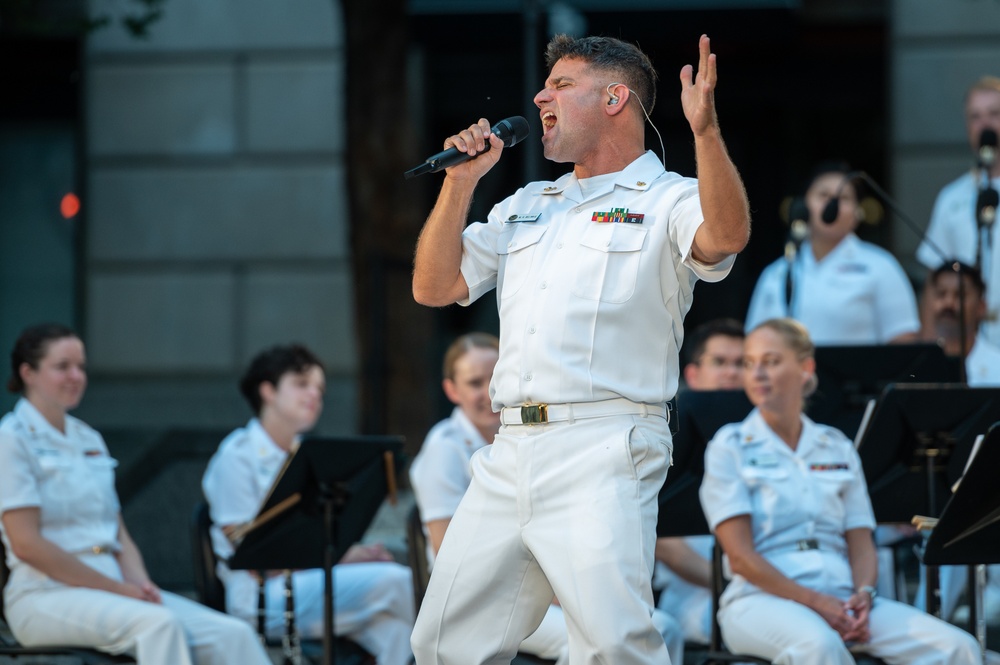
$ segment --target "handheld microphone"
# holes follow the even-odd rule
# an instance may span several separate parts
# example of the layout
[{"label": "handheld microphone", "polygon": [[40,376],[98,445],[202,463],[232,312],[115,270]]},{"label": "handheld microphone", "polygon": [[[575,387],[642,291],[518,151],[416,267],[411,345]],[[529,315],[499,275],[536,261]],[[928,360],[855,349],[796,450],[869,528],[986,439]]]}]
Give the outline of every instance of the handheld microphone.
[{"label": "handheld microphone", "polygon": [[991,168],[995,162],[998,145],[998,136],[996,131],[990,128],[984,128],[980,135],[978,154],[978,163],[980,168],[987,169]]},{"label": "handheld microphone", "polygon": [[[490,143],[487,139],[484,149],[473,156],[459,150],[453,146],[426,159],[424,163],[404,173],[405,178],[409,179],[427,173],[434,173],[477,157],[490,150]],[[512,147],[527,137],[529,133],[529,126],[525,118],[521,116],[514,116],[500,121],[493,125],[490,131],[503,141],[505,147]]]},{"label": "handheld microphone", "polygon": [[865,176],[864,172],[856,171],[846,173],[844,179],[838,188],[836,194],[824,207],[821,214],[821,220],[827,224],[833,224],[839,215],[839,199],[846,184],[859,177]]}]

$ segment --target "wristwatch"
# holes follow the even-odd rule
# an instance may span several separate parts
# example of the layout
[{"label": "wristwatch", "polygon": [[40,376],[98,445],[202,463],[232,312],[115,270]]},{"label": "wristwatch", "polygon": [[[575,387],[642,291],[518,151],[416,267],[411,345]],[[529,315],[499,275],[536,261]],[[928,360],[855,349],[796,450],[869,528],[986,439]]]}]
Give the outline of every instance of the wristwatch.
[{"label": "wristwatch", "polygon": [[859,592],[863,592],[868,594],[872,605],[877,595],[877,591],[876,588],[870,585],[865,585],[856,590]]}]

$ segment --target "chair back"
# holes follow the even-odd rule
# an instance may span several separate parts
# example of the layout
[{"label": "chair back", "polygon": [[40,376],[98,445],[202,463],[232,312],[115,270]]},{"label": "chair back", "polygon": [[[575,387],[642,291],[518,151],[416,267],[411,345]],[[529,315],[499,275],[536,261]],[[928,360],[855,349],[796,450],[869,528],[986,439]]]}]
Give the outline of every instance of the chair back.
[{"label": "chair back", "polygon": [[6,563],[6,551],[2,539],[0,539],[0,622],[5,622],[6,620],[4,610],[4,590],[10,574],[10,571]]},{"label": "chair back", "polygon": [[225,613],[225,589],[217,574],[217,566],[218,560],[213,548],[210,533],[211,521],[208,503],[202,500],[196,505],[192,515],[191,524],[191,539],[194,567],[195,587],[199,601],[206,606]]},{"label": "chair back", "polygon": [[415,608],[419,610],[429,581],[430,573],[427,557],[427,541],[418,507],[415,505],[409,514],[406,522],[407,542],[407,553],[408,563],[412,573],[413,580]]}]

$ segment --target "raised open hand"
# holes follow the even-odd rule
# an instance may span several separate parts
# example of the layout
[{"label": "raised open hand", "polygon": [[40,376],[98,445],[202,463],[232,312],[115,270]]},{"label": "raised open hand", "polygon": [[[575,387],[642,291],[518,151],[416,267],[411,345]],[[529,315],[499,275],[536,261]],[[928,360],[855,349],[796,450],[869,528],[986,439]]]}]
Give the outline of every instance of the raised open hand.
[{"label": "raised open hand", "polygon": [[702,35],[699,42],[700,55],[697,74],[695,75],[692,65],[685,65],[680,72],[681,89],[681,99],[683,111],[696,137],[718,129],[714,98],[714,91],[717,79],[716,55],[710,51],[710,40],[707,35]]}]

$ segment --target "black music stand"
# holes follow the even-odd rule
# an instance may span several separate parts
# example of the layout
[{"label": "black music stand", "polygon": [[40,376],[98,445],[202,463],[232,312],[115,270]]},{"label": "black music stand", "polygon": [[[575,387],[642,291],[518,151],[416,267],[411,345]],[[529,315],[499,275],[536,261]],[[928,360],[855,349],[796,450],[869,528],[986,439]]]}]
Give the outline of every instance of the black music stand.
[{"label": "black music stand", "polygon": [[982,591],[975,572],[976,565],[1000,563],[1000,486],[996,481],[996,470],[1000,464],[1000,422],[991,426],[970,464],[957,489],[945,507],[925,544],[922,561],[929,565],[969,565],[969,593],[974,595],[973,610],[970,614],[970,627],[985,650],[984,626],[976,624],[982,608]]},{"label": "black music stand", "polygon": [[818,389],[808,400],[806,412],[816,422],[836,427],[851,438],[855,437],[868,402],[878,397],[890,383],[951,383],[961,381],[961,360],[956,357],[947,357],[938,344],[909,344],[860,346],[822,346],[816,348],[815,354]]},{"label": "black music stand", "polygon": [[741,422],[753,408],[743,390],[733,391],[685,391],[678,396],[677,419],[677,432],[673,438],[673,461],[658,497],[658,508],[657,537],[704,535],[710,533],[698,495],[704,472],[704,457],[707,444],[721,427],[727,424]]},{"label": "black music stand", "polygon": [[927,542],[923,560],[930,565],[971,565],[1000,563],[1000,485],[997,481],[997,470],[1000,466],[1000,422],[990,428],[957,489],[945,507]]},{"label": "black music stand", "polygon": [[367,436],[306,439],[288,460],[276,479],[256,518],[237,545],[228,563],[230,568],[255,570],[324,568],[324,624],[323,637],[324,665],[333,663],[333,566],[350,546],[361,538],[386,496],[389,486],[395,484],[396,461],[395,453],[402,449],[403,438],[389,436]]},{"label": "black music stand", "polygon": [[[876,520],[880,523],[910,523],[915,514],[924,514],[932,517],[940,515],[950,495],[950,488],[961,476],[976,437],[1000,418],[1000,388],[970,388],[962,384],[899,384],[889,386],[880,398],[860,438],[859,451]],[[936,568],[927,568],[927,612],[937,615],[938,609]]]},{"label": "black music stand", "polygon": [[940,515],[949,496],[951,485],[960,478],[976,436],[1000,419],[1000,388],[970,388],[962,384],[913,384],[891,384],[881,396],[860,439],[859,451],[877,523],[909,523],[915,514]]}]

